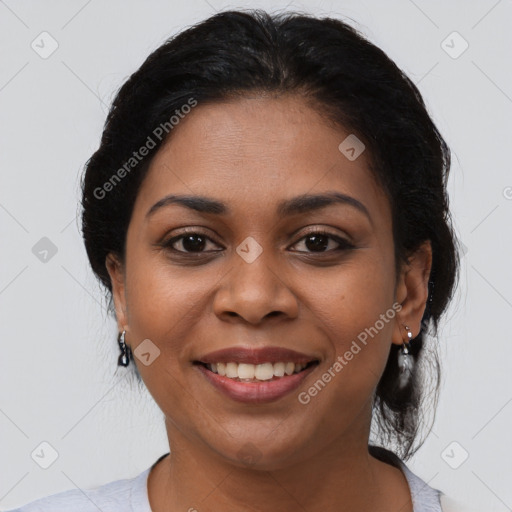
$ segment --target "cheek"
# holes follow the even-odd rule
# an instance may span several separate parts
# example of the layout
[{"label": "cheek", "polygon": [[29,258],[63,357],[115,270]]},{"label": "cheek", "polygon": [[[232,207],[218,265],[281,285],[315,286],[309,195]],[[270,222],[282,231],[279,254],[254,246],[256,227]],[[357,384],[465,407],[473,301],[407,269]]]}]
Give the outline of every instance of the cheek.
[{"label": "cheek", "polygon": [[[134,256],[132,261],[136,261],[128,271],[127,292],[128,318],[131,337],[130,341],[135,351],[134,360],[147,389],[166,416],[178,418],[182,424],[188,421],[186,415],[180,417],[180,412],[185,411],[190,407],[193,400],[184,375],[184,363],[188,363],[188,351],[199,309],[203,306],[201,297],[204,293],[201,286],[194,286],[194,280],[186,272],[174,269],[171,273],[170,266],[153,259]],[[148,366],[142,358],[137,358],[137,346],[145,340],[151,340],[149,352],[156,354]]]},{"label": "cheek", "polygon": [[319,327],[330,344],[330,362],[338,361],[341,365],[336,373],[342,377],[337,380],[346,393],[366,392],[376,385],[385,366],[391,345],[391,338],[396,317],[396,306],[394,309],[394,273],[390,264],[381,257],[372,258],[369,253],[367,257],[358,259],[357,263],[347,266],[328,278],[310,286],[308,291],[304,291],[304,296],[309,296],[309,307]]},{"label": "cheek", "polygon": [[134,253],[128,267],[127,294],[128,320],[134,346],[148,338],[158,347],[160,353],[149,373],[145,367],[141,367],[141,375],[145,372],[153,377],[156,373],[171,370],[175,378],[181,378],[183,370],[187,368],[191,357],[191,349],[205,333],[201,328],[205,314],[211,309],[212,294],[215,286],[225,273],[212,267],[207,271],[198,266],[186,268],[172,265],[161,255],[156,257],[142,250]]},{"label": "cheek", "polygon": [[354,334],[354,328],[363,328],[373,324],[393,303],[395,290],[394,273],[391,266],[379,255],[374,256],[369,252],[364,254],[328,273],[318,274],[313,278],[303,281],[301,294],[308,302],[308,307],[312,308],[326,326],[330,326],[334,332]]},{"label": "cheek", "polygon": [[200,266],[194,267],[185,267],[171,262],[165,255],[162,249],[160,253],[144,247],[134,247],[131,254],[131,258],[127,263],[127,282],[128,306],[134,320],[145,321],[154,326],[161,325],[169,329],[180,319],[187,315],[188,311],[197,307],[203,300],[209,289],[214,282],[213,272],[204,272]]},{"label": "cheek", "polygon": [[178,271],[170,272],[170,267],[144,254],[134,254],[127,272],[127,304],[129,325],[135,339],[135,344],[146,338],[152,340],[162,351],[169,341],[174,339],[173,333],[179,332],[180,327],[194,306],[194,288],[190,282],[190,278],[184,278],[187,272],[182,272],[180,277]]}]

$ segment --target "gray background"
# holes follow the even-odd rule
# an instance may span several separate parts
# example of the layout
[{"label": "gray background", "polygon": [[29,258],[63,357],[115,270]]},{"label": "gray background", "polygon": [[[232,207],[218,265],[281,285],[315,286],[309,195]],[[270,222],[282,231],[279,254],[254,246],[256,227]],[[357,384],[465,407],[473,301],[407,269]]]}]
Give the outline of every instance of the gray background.
[{"label": "gray background", "polygon": [[[432,115],[454,153],[450,189],[455,226],[465,248],[459,289],[438,337],[444,375],[440,402],[432,434],[408,466],[434,487],[487,511],[512,511],[511,421],[512,417],[511,350],[512,286],[510,221],[512,217],[512,176],[510,165],[512,110],[512,76],[510,64],[512,1],[426,1],[224,2],[220,0],[160,1],[26,1],[0,0],[0,114],[0,225],[1,249],[0,282],[0,506],[5,509],[69,488],[88,488],[137,474],[168,450],[162,415],[147,392],[138,393],[122,368],[116,373],[115,321],[106,315],[101,292],[89,268],[76,219],[81,167],[98,145],[105,116],[114,92],[151,52],[169,36],[219,10],[237,7],[285,8],[339,17],[356,26],[381,48],[418,84]],[[50,452],[41,442],[49,442],[59,456],[46,470],[33,460],[31,453]],[[59,46],[53,54],[43,59],[40,53],[51,49],[52,40],[42,32],[47,31]],[[48,238],[58,252],[40,252],[49,246]]]}]

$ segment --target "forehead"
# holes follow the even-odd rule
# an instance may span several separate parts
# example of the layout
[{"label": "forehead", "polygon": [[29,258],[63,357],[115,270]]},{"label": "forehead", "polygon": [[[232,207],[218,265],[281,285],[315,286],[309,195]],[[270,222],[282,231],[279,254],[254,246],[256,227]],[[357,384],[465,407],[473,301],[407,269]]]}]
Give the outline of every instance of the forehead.
[{"label": "forehead", "polygon": [[136,208],[143,213],[166,194],[183,193],[214,197],[223,201],[248,208],[252,205],[271,202],[306,193],[316,193],[327,190],[336,190],[353,196],[368,204],[368,209],[387,209],[387,200],[369,168],[369,158],[365,151],[353,161],[340,151],[339,146],[351,133],[328,121],[300,97],[288,95],[279,97],[254,96],[214,103],[199,104],[174,127],[170,137],[155,155],[137,197]]}]

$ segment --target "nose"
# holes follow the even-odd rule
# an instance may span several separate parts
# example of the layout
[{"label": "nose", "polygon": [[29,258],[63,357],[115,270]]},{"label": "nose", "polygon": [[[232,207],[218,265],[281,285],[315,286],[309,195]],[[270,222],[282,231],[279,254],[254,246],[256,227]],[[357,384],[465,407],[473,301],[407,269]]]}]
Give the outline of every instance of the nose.
[{"label": "nose", "polygon": [[236,255],[232,268],[221,281],[222,285],[215,294],[213,308],[216,315],[224,321],[236,322],[241,320],[254,325],[258,325],[266,319],[277,317],[283,319],[289,319],[296,318],[298,313],[298,302],[295,295],[286,283],[286,277],[276,268],[275,261],[271,264],[264,251],[255,261],[248,263]]}]

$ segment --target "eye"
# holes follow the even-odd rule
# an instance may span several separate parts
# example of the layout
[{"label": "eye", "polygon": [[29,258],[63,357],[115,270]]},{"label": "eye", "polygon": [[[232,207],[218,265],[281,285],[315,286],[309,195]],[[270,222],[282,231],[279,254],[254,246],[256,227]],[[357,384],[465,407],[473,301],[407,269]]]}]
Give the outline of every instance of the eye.
[{"label": "eye", "polygon": [[163,246],[177,252],[186,253],[216,252],[214,251],[206,251],[204,250],[210,241],[214,245],[215,245],[211,239],[204,234],[199,232],[189,232],[172,238],[162,244]]},{"label": "eye", "polygon": [[344,250],[354,248],[354,245],[339,236],[320,230],[316,231],[312,231],[300,239],[295,245],[305,244],[304,245],[308,251],[299,250],[298,252],[312,252],[323,253],[331,251]]},{"label": "eye", "polygon": [[[214,247],[220,247],[212,239],[205,234],[200,232],[189,232],[173,237],[161,245],[176,253],[189,254],[198,254],[216,252],[220,251]],[[318,230],[309,232],[293,245],[296,246],[304,245],[306,250],[300,249],[296,252],[324,253],[332,251],[337,251],[350,249],[355,247],[350,242],[338,236],[322,230]],[[209,244],[211,248],[208,250]]]}]

